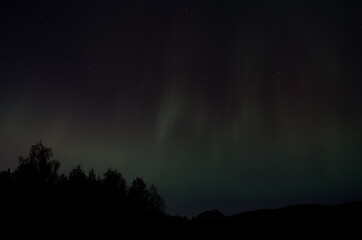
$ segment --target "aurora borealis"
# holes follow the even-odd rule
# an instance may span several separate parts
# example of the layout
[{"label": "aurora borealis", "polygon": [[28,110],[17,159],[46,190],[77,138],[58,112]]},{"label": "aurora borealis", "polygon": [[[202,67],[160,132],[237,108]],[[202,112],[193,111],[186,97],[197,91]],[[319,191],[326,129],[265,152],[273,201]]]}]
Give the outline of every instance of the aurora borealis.
[{"label": "aurora borealis", "polygon": [[0,7],[0,169],[15,168],[18,155],[26,155],[30,145],[40,140],[53,148],[56,158],[62,163],[61,171],[68,171],[77,163],[87,170],[93,168],[99,173],[110,167],[118,168],[128,180],[139,176],[156,185],[160,193],[166,200],[168,212],[192,216],[205,210],[218,208],[226,214],[232,214],[251,209],[283,206],[304,203],[337,203],[362,199],[362,95],[362,5],[360,1],[266,1],[135,1],[3,1]]}]

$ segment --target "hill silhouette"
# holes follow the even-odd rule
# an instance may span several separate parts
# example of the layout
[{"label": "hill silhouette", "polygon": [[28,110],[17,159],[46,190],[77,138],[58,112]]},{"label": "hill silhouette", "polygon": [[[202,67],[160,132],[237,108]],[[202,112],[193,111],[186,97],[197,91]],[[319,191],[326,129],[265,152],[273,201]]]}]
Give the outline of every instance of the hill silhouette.
[{"label": "hill silhouette", "polygon": [[206,211],[200,214],[196,217],[196,219],[201,220],[207,220],[212,221],[221,220],[226,218],[226,216],[218,210],[216,209],[210,211]]},{"label": "hill silhouette", "polygon": [[[244,234],[256,236],[275,235],[287,235],[290,237],[295,237],[307,235],[332,236],[335,234],[342,234],[345,236],[350,236],[361,235],[360,229],[362,212],[362,201],[339,204],[337,205],[325,205],[311,204],[297,205],[276,209],[264,209],[246,212],[234,215],[222,217],[217,210],[203,212],[191,221],[195,222],[203,232],[207,232],[211,235],[220,234],[220,233],[233,235],[241,232]],[[220,216],[217,220],[213,216]]]},{"label": "hill silhouette", "polygon": [[4,229],[10,227],[16,230],[42,232],[68,232],[91,233],[95,231],[114,234],[120,232],[130,234],[134,236],[145,234],[162,234],[167,237],[180,236],[188,237],[192,234],[198,234],[202,237],[219,237],[236,236],[293,233],[295,237],[300,234],[313,233],[333,234],[339,232],[359,234],[362,212],[362,202],[348,203],[332,206],[314,204],[293,206],[277,209],[266,209],[247,212],[230,216],[226,216],[217,210],[207,211],[190,220],[185,217],[171,216],[165,213],[165,200],[158,194],[156,186],[152,185],[148,186],[142,178],[136,178],[129,185],[121,173],[116,169],[109,168],[102,176],[97,176],[93,169],[86,174],[80,165],[74,167],[68,174],[57,174],[61,163],[54,159],[52,150],[39,142],[31,146],[29,154],[26,158],[20,157],[18,166],[13,172],[9,169],[0,172],[1,214]]}]

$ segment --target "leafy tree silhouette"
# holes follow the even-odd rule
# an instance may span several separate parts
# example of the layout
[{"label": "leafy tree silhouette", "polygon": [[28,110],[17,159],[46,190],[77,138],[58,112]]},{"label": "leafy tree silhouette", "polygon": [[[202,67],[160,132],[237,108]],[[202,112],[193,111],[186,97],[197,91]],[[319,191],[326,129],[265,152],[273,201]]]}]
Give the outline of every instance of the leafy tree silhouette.
[{"label": "leafy tree silhouette", "polygon": [[116,198],[120,202],[118,203],[124,204],[126,200],[127,196],[127,184],[126,180],[118,170],[110,168],[103,174],[103,178],[102,183],[107,191],[107,193],[113,195],[110,197]]},{"label": "leafy tree silhouette", "polygon": [[150,196],[150,200],[152,208],[151,210],[156,213],[164,213],[166,206],[164,199],[159,195],[157,189],[155,185],[151,184],[150,188],[149,189]]},{"label": "leafy tree silhouette", "polygon": [[87,181],[90,185],[94,185],[98,183],[98,180],[94,169],[91,169],[88,174]]},{"label": "leafy tree silhouette", "polygon": [[11,191],[12,191],[15,185],[15,183],[13,175],[10,170],[9,168],[8,170],[4,170],[0,172],[0,187],[3,199],[6,197],[8,200],[9,195],[13,194],[12,193]]},{"label": "leafy tree silhouette", "polygon": [[147,186],[143,179],[139,178],[135,178],[137,179],[134,179],[130,188],[129,187],[129,192],[128,199],[130,206],[133,211],[138,214],[142,214],[149,210],[151,206],[150,195],[149,191],[147,190]]},{"label": "leafy tree silhouette", "polygon": [[63,173],[58,176],[57,187],[60,188],[64,188],[69,186],[69,180],[67,176]]},{"label": "leafy tree silhouette", "polygon": [[18,183],[27,185],[37,186],[54,186],[58,176],[57,172],[60,166],[60,162],[53,159],[53,153],[51,148],[45,147],[41,141],[31,146],[31,148],[28,157],[24,158],[19,156],[19,165],[14,173],[16,179]]},{"label": "leafy tree silhouette", "polygon": [[5,186],[11,184],[13,181],[13,177],[11,172],[9,168],[8,170],[2,170],[0,173],[0,182],[1,186]]},{"label": "leafy tree silhouette", "polygon": [[89,194],[89,190],[87,187],[87,177],[85,173],[81,167],[81,165],[78,165],[74,168],[73,168],[69,174],[69,183],[68,192],[70,193],[72,200],[74,204],[78,205],[79,211],[81,207],[83,211],[86,206],[81,203],[85,203],[88,202]]},{"label": "leafy tree silhouette", "polygon": [[109,187],[117,188],[118,189],[122,189],[126,190],[126,185],[127,187],[126,181],[123,177],[121,173],[116,169],[109,168],[104,174],[103,177],[103,184],[104,184]]},{"label": "leafy tree silhouette", "polygon": [[87,182],[87,177],[85,173],[81,167],[81,165],[77,165],[75,168],[73,168],[69,174],[69,181],[71,186],[76,187],[84,187],[84,186]]}]

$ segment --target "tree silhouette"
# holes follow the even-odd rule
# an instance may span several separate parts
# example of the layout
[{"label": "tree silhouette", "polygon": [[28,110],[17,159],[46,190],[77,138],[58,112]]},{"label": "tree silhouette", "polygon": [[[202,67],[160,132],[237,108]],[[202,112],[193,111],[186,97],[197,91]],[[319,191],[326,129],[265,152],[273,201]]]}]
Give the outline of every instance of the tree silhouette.
[{"label": "tree silhouette", "polygon": [[103,177],[103,184],[105,184],[107,186],[116,188],[121,189],[126,189],[126,181],[123,177],[121,173],[116,169],[109,168],[104,174]]},{"label": "tree silhouette", "polygon": [[14,186],[14,179],[13,175],[10,170],[9,168],[8,170],[4,170],[0,172],[0,187],[2,191],[3,194],[10,194],[10,192]]},{"label": "tree silhouette", "polygon": [[90,185],[94,185],[98,183],[97,177],[95,173],[95,170],[93,169],[91,169],[88,174],[87,181]]},{"label": "tree silhouette", "polygon": [[1,184],[6,185],[13,181],[13,177],[11,172],[9,168],[8,170],[2,170],[0,173],[0,182]]},{"label": "tree silhouette", "polygon": [[118,170],[110,168],[103,174],[103,178],[102,183],[106,189],[107,189],[108,193],[113,194],[113,197],[117,197],[122,203],[126,200],[127,194],[127,185],[126,180]]},{"label": "tree silhouette", "polygon": [[53,155],[52,149],[44,146],[41,141],[31,146],[31,148],[28,157],[24,158],[19,156],[19,165],[16,170],[14,174],[18,183],[28,185],[38,186],[42,186],[46,185],[49,186],[53,186],[57,180],[58,176],[57,172],[60,166],[60,162],[56,160],[52,159]]},{"label": "tree silhouette", "polygon": [[129,189],[129,193],[128,198],[131,208],[138,213],[142,213],[150,209],[150,195],[147,189],[147,186],[145,182],[141,178],[137,178],[135,179],[134,179],[130,188]]},{"label": "tree silhouette", "polygon": [[93,219],[102,219],[103,223],[112,225],[115,216],[118,222],[129,223],[142,219],[148,221],[150,216],[166,216],[164,213],[165,205],[164,201],[158,193],[157,188],[153,185],[148,189],[144,180],[140,178],[135,178],[129,188],[127,182],[119,170],[110,168],[101,177],[97,176],[93,168],[86,174],[80,165],[75,166],[68,174],[63,173],[58,175],[60,163],[54,159],[52,149],[46,146],[40,141],[31,146],[28,157],[19,157],[19,164],[15,171],[5,170],[0,172],[0,185],[1,201],[12,210],[10,215],[14,215],[19,219],[26,217],[30,222],[34,219],[41,219],[42,223],[54,221],[60,218],[67,218],[69,222],[75,225],[79,223],[92,224]]},{"label": "tree silhouette", "polygon": [[157,189],[155,185],[151,184],[150,188],[149,189],[150,196],[150,200],[152,208],[152,211],[158,213],[164,213],[166,206],[164,199],[159,195]]},{"label": "tree silhouette", "polygon": [[78,165],[74,168],[73,168],[69,174],[69,179],[70,185],[76,187],[80,187],[85,185],[87,181],[87,177],[85,173],[81,167],[81,165]]}]

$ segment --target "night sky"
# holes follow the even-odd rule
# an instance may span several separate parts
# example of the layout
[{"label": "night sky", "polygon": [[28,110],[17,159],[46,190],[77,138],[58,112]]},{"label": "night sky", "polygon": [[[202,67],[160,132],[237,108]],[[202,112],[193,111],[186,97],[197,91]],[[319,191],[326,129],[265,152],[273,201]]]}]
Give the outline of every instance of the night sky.
[{"label": "night sky", "polygon": [[56,158],[62,163],[61,172],[67,172],[79,163],[87,171],[93,167],[99,175],[109,167],[118,168],[130,182],[135,177],[143,177],[147,183],[154,183],[165,200],[168,213],[192,216],[205,210],[218,208],[227,215],[253,209],[276,207],[305,203],[322,203],[331,204],[362,199],[362,4],[360,0],[340,1],[271,1],[264,0],[242,1],[137,1],[0,1],[0,169],[16,168],[19,155],[27,155],[30,145],[40,140],[53,148]]}]

